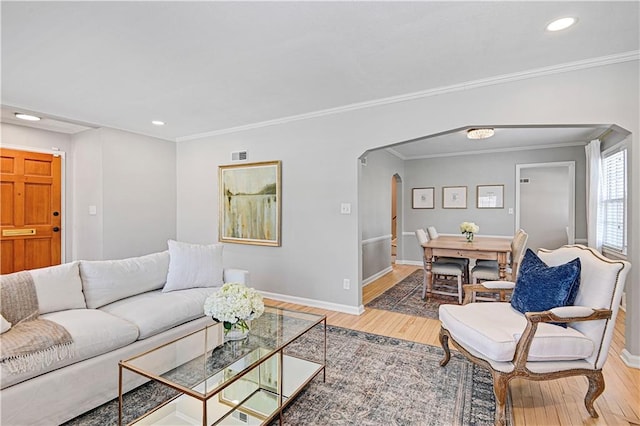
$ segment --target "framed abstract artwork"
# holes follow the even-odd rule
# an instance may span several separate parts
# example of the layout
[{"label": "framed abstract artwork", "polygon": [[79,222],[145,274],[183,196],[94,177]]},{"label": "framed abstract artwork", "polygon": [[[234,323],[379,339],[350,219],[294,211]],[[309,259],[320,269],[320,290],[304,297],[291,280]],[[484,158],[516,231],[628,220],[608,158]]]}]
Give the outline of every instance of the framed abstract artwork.
[{"label": "framed abstract artwork", "polygon": [[443,208],[457,209],[455,208],[466,209],[467,207],[467,186],[451,186],[449,187],[443,187]]},{"label": "framed abstract artwork", "polygon": [[412,209],[433,209],[435,206],[434,198],[435,188],[433,187],[427,187],[423,188],[412,188]]},{"label": "framed abstract artwork", "polygon": [[504,208],[504,185],[477,185],[477,209],[497,209]]},{"label": "framed abstract artwork", "polygon": [[223,242],[273,246],[281,246],[281,161],[275,161],[265,162],[219,166],[219,241]]}]

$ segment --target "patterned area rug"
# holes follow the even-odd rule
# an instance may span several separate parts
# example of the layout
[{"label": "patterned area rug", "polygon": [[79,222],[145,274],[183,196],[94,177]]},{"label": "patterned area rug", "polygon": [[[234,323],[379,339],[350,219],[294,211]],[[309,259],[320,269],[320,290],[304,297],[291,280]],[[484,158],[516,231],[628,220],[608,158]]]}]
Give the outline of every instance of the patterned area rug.
[{"label": "patterned area rug", "polygon": [[[457,353],[452,353],[451,361],[445,368],[438,365],[443,353],[441,348],[332,326],[328,326],[326,383],[322,381],[322,374],[315,378],[284,411],[284,425],[493,425],[495,404],[490,373],[469,362]],[[147,409],[170,396],[156,384],[147,384],[126,394],[126,406],[134,408],[125,412],[124,421],[130,422]],[[67,425],[117,425],[118,403],[114,400],[67,423]],[[321,329],[317,329],[295,342],[290,348],[293,353],[308,352],[323,336]]]},{"label": "patterned area rug", "polygon": [[[426,300],[422,300],[423,270],[419,269],[412,273],[406,278],[367,304],[366,307],[371,308],[390,311],[410,315],[438,319],[438,309],[441,304],[457,304],[458,300],[457,296],[438,295],[429,295]],[[440,284],[436,283],[433,289],[438,289]]]}]

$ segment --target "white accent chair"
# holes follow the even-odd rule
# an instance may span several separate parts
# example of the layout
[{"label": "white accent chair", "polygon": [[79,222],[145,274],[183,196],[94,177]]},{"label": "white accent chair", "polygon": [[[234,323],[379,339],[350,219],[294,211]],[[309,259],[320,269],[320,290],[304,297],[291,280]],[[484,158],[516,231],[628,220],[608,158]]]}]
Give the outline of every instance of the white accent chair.
[{"label": "white accent chair", "polygon": [[[457,263],[450,263],[439,258],[438,260],[432,263],[432,271],[434,282],[438,276],[453,276],[457,278],[457,291],[451,291],[432,289],[431,293],[453,296],[458,296],[458,303],[462,303],[463,297],[462,279],[464,274],[464,267]],[[428,242],[429,238],[424,229],[417,229],[415,232],[416,237],[422,251],[423,263],[423,272],[424,276],[423,281],[422,299],[426,298],[427,286],[426,260],[424,256],[424,251],[422,245]]]},{"label": "white accent chair", "polygon": [[[580,284],[574,306],[560,307],[541,312],[520,313],[508,303],[470,303],[462,305],[440,305],[439,316],[441,322],[440,341],[445,353],[440,365],[445,366],[450,358],[449,340],[469,359],[491,370],[496,401],[495,423],[501,425],[505,423],[507,390],[510,379],[519,378],[541,381],[580,375],[586,376],[589,384],[584,401],[586,409],[593,418],[599,417],[593,405],[595,400],[604,390],[605,385],[602,369],[607,358],[626,277],[631,265],[625,261],[608,259],[593,249],[580,245],[567,245],[553,251],[541,249],[537,255],[549,266],[558,266],[579,257],[581,264]],[[566,328],[548,323],[566,323]]]}]

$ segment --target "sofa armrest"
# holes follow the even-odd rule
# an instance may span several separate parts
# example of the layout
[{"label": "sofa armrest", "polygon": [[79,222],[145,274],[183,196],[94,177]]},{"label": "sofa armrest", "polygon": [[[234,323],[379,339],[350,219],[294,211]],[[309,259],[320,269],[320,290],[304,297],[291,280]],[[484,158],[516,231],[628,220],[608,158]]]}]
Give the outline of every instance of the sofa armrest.
[{"label": "sofa armrest", "polygon": [[223,279],[224,283],[239,283],[244,284],[248,286],[249,284],[249,271],[240,269],[227,269],[225,268],[223,272]]}]

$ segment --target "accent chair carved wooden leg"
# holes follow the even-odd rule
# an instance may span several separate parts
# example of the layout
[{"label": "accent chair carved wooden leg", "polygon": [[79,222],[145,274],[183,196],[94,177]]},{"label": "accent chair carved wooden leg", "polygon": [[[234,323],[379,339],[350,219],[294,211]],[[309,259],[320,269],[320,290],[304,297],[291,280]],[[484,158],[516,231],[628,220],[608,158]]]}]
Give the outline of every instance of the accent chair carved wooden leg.
[{"label": "accent chair carved wooden leg", "polygon": [[592,418],[599,418],[598,414],[594,407],[594,403],[597,398],[603,393],[605,388],[605,384],[603,375],[601,371],[595,371],[587,375],[589,383],[588,391],[587,391],[584,402],[585,402],[585,406]]},{"label": "accent chair carved wooden leg", "polygon": [[444,328],[441,327],[439,335],[439,340],[442,347],[444,351],[444,356],[442,360],[440,362],[440,366],[444,367],[449,361],[451,356],[448,341],[449,337],[447,333]]},{"label": "accent chair carved wooden leg", "polygon": [[492,370],[493,384],[494,393],[496,402],[495,425],[500,426],[506,425],[506,405],[509,376]]}]

